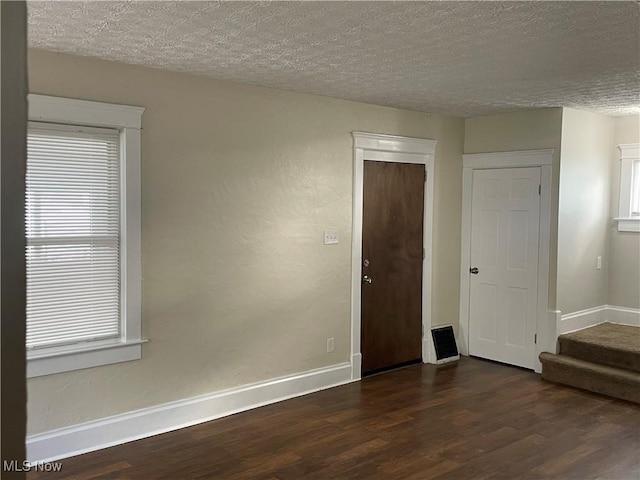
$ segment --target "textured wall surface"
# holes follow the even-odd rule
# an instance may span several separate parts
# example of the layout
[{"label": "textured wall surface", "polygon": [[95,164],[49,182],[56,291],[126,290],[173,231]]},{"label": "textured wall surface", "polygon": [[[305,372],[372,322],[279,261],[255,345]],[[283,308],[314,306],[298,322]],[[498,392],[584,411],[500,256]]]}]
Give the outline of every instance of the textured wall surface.
[{"label": "textured wall surface", "polygon": [[[601,115],[572,109],[563,109],[558,236],[558,309],[565,314],[607,304],[608,240],[608,228],[610,221],[610,210],[611,158],[614,153],[613,136],[615,119]],[[597,271],[595,259],[602,256],[602,269]]]},{"label": "textured wall surface", "polygon": [[640,72],[637,65],[640,54],[640,7],[634,2],[215,2],[30,2],[29,39],[32,47],[210,76],[217,78],[396,107],[461,116],[478,116],[532,108],[563,106],[597,110],[609,114],[637,114],[640,110]]},{"label": "textured wall surface", "polygon": [[558,194],[560,159],[562,112],[562,108],[550,108],[514,113],[473,118],[465,120],[465,153],[478,153],[508,151],[540,149],[554,149],[552,175],[552,196],[550,255],[549,290],[549,307],[554,311],[556,304],[556,289]]},{"label": "textured wall surface", "polygon": [[[617,223],[611,222],[609,230],[609,254],[610,258],[608,284],[608,304],[632,308],[640,308],[640,233],[634,232],[617,232]],[[640,143],[640,116],[615,118],[615,131],[614,146],[621,144]],[[619,151],[616,147],[612,156],[611,195],[611,217],[615,219],[618,215],[620,168]]]},{"label": "textured wall surface", "polygon": [[[353,143],[351,134],[354,130],[437,139],[434,234],[433,323],[458,323],[461,173],[464,120],[232,83],[105,61],[32,50],[29,61],[31,92],[143,106],[142,175],[143,334],[151,341],[143,347],[143,360],[29,379],[29,433],[35,433],[183,398],[350,360],[350,277]],[[322,246],[322,228],[338,228],[340,245]],[[335,337],[335,352],[326,354],[326,337]]]}]

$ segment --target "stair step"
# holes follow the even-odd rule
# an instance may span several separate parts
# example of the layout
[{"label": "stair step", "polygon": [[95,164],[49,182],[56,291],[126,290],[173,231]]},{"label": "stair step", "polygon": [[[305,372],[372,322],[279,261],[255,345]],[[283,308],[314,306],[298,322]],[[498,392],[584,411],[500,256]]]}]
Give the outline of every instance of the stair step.
[{"label": "stair step", "polygon": [[621,399],[633,402],[640,403],[640,373],[591,362],[571,357],[543,352],[539,357],[542,364],[542,377],[546,380],[571,386]]},{"label": "stair step", "polygon": [[592,363],[596,363],[629,370],[640,373],[640,327],[610,323],[606,322],[601,324],[571,333],[559,336],[559,354],[572,357]]}]

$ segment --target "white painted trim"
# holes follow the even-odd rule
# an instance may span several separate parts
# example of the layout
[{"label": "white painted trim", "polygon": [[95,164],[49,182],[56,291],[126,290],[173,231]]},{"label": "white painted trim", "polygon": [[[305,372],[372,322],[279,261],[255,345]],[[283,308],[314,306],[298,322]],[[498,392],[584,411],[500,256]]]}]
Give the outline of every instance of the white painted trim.
[{"label": "white painted trim", "polygon": [[364,160],[424,164],[427,177],[424,194],[424,210],[423,241],[425,252],[423,265],[422,306],[423,337],[422,342],[422,362],[435,363],[435,356],[429,342],[431,323],[432,248],[435,157],[436,140],[405,137],[358,132],[353,132],[354,142],[353,215],[351,305],[351,340],[352,376],[354,380],[361,378],[361,314],[362,238],[363,180]]},{"label": "white painted trim", "polygon": [[[435,155],[431,154],[426,157],[425,167],[427,176],[424,195],[425,199],[423,237],[425,256],[423,264],[423,300],[422,304],[423,320],[423,336],[431,337],[430,333],[432,326],[432,316],[431,312],[432,304],[432,283],[433,247],[433,228],[435,177]],[[424,363],[436,363],[435,349],[428,348],[429,343],[423,341],[423,349],[422,354]]]},{"label": "white painted trim", "polygon": [[560,321],[559,334],[563,334],[589,327],[605,322],[617,323],[627,325],[640,326],[640,309],[616,306],[608,305],[602,305],[587,309],[570,313],[562,316]]},{"label": "white painted trim", "polygon": [[640,144],[622,144],[617,146],[620,151],[620,171],[618,217],[614,218],[617,223],[617,230],[627,232],[640,232],[640,218],[631,216],[632,186],[633,163],[640,158]]},{"label": "white painted trim", "polygon": [[633,217],[631,218],[613,218],[617,223],[617,230],[623,232],[640,232],[640,217]]},{"label": "white painted trim", "polygon": [[27,364],[27,378],[35,377],[104,365],[141,359],[141,344],[146,342],[142,340],[123,342],[118,340],[105,342],[92,342],[82,349],[74,348],[69,349],[64,347],[47,349],[41,351],[36,350],[30,353]]},{"label": "white painted trim", "polygon": [[114,128],[120,131],[120,171],[121,211],[120,239],[121,245],[120,260],[121,308],[121,338],[108,342],[87,342],[67,347],[28,351],[27,377],[32,377],[140,359],[142,338],[141,317],[141,125],[144,108],[33,94],[29,94],[29,120],[62,124]]},{"label": "white painted trim", "polygon": [[606,304],[595,307],[562,315],[558,331],[558,335],[567,333],[585,328],[596,325],[603,322],[605,317],[604,314],[607,308]]},{"label": "white painted trim", "polygon": [[[558,353],[558,345],[557,338],[558,338],[562,314],[562,312],[558,310],[548,310],[548,320],[550,328],[548,330],[545,344],[547,345],[547,350],[542,350],[550,353]],[[536,373],[541,373],[541,363],[538,357],[537,362],[537,368],[539,365],[540,370],[536,369]]]},{"label": "white painted trim", "polygon": [[607,305],[605,313],[605,320],[614,323],[637,326],[640,327],[640,309]]},{"label": "white painted trim", "polygon": [[397,152],[389,152],[369,150],[364,150],[364,160],[372,161],[391,162],[396,162],[414,164],[424,164],[425,155],[421,154]]},{"label": "white painted trim", "polygon": [[555,351],[557,340],[557,322],[555,314],[550,318],[549,313],[549,301],[548,297],[549,287],[551,239],[551,213],[552,207],[551,203],[552,191],[552,166],[550,162],[554,150],[550,150],[547,158],[549,162],[541,166],[541,185],[539,247],[538,270],[538,292],[537,313],[538,317],[537,328],[537,345],[533,371],[541,373],[543,367],[538,357],[541,352],[551,352]]},{"label": "white painted trim", "polygon": [[378,134],[363,132],[353,132],[354,140],[354,148],[358,149],[369,150],[393,152],[415,153],[425,155],[435,155],[435,149],[437,144],[436,140]]},{"label": "white painted trim", "polygon": [[351,366],[348,362],[292,375],[168,403],[102,419],[30,436],[27,439],[27,457],[30,462],[52,461],[93,451],[209,421],[218,418],[351,382]]},{"label": "white painted trim", "polygon": [[[435,355],[435,346],[431,335],[430,330],[423,333],[422,344],[422,357],[423,363],[432,363],[437,364],[437,359]],[[430,355],[434,358],[431,361]]]},{"label": "white painted trim", "polygon": [[141,211],[141,133],[139,129],[123,128],[121,136],[121,244],[121,294],[122,342],[140,341],[142,337],[141,322]]},{"label": "white painted trim", "polygon": [[28,94],[29,112],[29,120],[37,121],[55,122],[82,125],[140,129],[143,107],[119,105],[99,102],[56,97],[34,94]]},{"label": "white painted trim", "polygon": [[629,159],[640,159],[640,144],[621,144],[617,146],[620,151],[620,160]]},{"label": "white painted trim", "polygon": [[473,170],[478,169],[534,167],[541,167],[541,185],[538,270],[537,328],[536,329],[537,341],[535,350],[534,371],[541,372],[541,365],[538,359],[539,354],[544,351],[555,351],[557,324],[554,313],[550,310],[548,298],[550,263],[549,265],[551,230],[551,205],[553,149],[469,154],[463,154],[463,186],[461,243],[459,331],[459,347],[462,354],[469,355],[469,318],[470,272],[472,191],[473,185]]},{"label": "white painted trim", "polygon": [[[472,204],[473,168],[463,168],[462,183],[462,218],[461,241],[460,285],[459,334],[459,347],[461,355],[469,355],[469,320],[470,298],[470,274],[469,270],[471,267],[471,227],[470,223],[471,219]],[[464,227],[468,224],[468,228]]]},{"label": "white painted trim", "polygon": [[463,154],[463,168],[483,169],[484,168],[505,168],[532,167],[546,165],[552,165],[553,149],[544,149],[542,150],[531,150],[517,151],[470,154]]},{"label": "white painted trim", "polygon": [[352,380],[359,380],[362,375],[361,369],[362,363],[362,357],[361,353],[356,353],[351,356],[352,373],[351,376]]},{"label": "white painted trim", "polygon": [[362,272],[362,238],[363,184],[364,162],[364,149],[354,145],[354,166],[353,189],[353,210],[352,214],[353,222],[352,245],[351,282],[351,358],[353,363],[352,368],[352,380],[361,379],[362,369],[361,340],[361,302]]}]

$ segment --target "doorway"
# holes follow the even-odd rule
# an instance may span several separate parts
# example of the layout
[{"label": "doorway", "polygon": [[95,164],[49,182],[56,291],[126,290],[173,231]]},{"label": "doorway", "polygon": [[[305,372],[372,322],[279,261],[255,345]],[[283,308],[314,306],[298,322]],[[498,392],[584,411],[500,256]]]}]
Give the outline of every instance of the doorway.
[{"label": "doorway", "polygon": [[422,275],[425,166],[421,164],[382,162],[365,160],[363,182],[362,268],[363,276],[361,303],[361,327],[362,373],[365,375],[420,361],[422,357]]},{"label": "doorway", "polygon": [[[352,380],[361,379],[363,368],[363,351],[370,352],[365,367],[368,372],[405,362],[404,357],[434,363],[435,356],[427,334],[431,326],[431,290],[434,157],[437,142],[433,140],[354,132],[354,187],[353,210],[351,322],[351,352]],[[422,197],[422,222],[415,195],[411,201],[412,225],[416,226],[421,237],[414,232],[410,238],[417,238],[421,245],[417,247],[412,243],[409,253],[400,254],[392,231],[384,234],[379,225],[387,223],[393,227],[395,220],[377,219],[366,229],[381,237],[381,245],[394,245],[391,250],[396,253],[383,252],[384,247],[369,247],[363,235],[365,176],[365,162],[367,162],[367,180],[373,180],[386,193],[374,195],[374,202],[384,201],[392,190],[401,193],[408,185],[419,186]],[[395,300],[378,298],[386,287],[391,291],[395,291],[391,285],[400,278],[399,267],[393,263],[410,262],[409,257],[414,258],[418,272],[412,274],[414,292],[419,290],[419,296],[412,293],[412,299],[417,298],[417,304],[411,299],[410,314],[402,313],[401,323],[406,321],[410,344],[402,354],[385,353],[377,359],[371,348],[382,347],[382,351],[397,351],[389,346],[398,339],[389,328],[397,318],[388,319],[386,326],[376,322],[383,332],[370,338],[367,332],[376,332],[375,328],[367,330],[362,337],[364,316],[377,311],[381,303],[389,312]],[[374,248],[366,254],[375,255],[376,259],[363,256],[363,245],[365,249]],[[376,205],[374,209],[386,208],[383,203]],[[403,292],[389,295],[402,298]],[[381,171],[391,172],[390,179]],[[408,202],[396,199],[389,203]],[[368,260],[368,267],[364,267],[364,260]]]},{"label": "doorway", "polygon": [[460,288],[460,325],[458,341],[461,353],[465,355],[474,355],[541,371],[538,355],[544,351],[555,351],[557,313],[549,307],[551,232],[552,168],[554,150],[549,149],[475,154],[463,154],[463,183]]}]

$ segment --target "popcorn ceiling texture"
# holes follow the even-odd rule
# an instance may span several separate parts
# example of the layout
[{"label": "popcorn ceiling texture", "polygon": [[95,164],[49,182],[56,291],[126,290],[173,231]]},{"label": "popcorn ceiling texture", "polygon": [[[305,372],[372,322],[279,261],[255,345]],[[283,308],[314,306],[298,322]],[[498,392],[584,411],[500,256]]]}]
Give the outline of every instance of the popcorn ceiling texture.
[{"label": "popcorn ceiling texture", "polygon": [[628,115],[640,112],[640,8],[637,2],[169,2],[108,2],[29,2],[29,40],[32,47],[215,77],[222,79],[377,104],[464,117],[493,114],[529,108],[563,106],[600,112],[609,115]]}]

